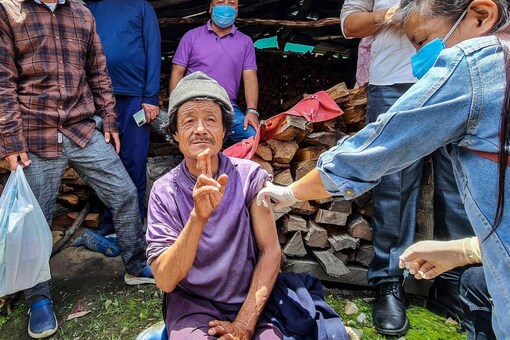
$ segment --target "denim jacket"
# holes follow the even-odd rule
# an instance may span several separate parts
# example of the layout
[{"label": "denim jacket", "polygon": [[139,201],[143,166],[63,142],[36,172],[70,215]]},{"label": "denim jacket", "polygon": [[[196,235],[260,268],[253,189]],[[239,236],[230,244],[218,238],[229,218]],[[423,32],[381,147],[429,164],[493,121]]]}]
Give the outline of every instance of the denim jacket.
[{"label": "denim jacket", "polygon": [[[498,152],[499,146],[498,134],[505,87],[505,72],[503,51],[495,35],[465,41],[443,51],[430,71],[396,102],[388,112],[380,116],[376,122],[368,125],[354,136],[342,140],[319,159],[317,167],[325,187],[332,195],[341,195],[348,199],[354,198],[378,184],[380,177],[400,170],[441,147],[445,147],[451,156],[457,184],[468,216],[478,238],[483,241],[492,229],[497,205],[498,179],[498,164],[475,154],[465,148],[487,152]],[[505,207],[502,221],[494,234],[481,244],[484,269],[489,290],[494,301],[493,326],[498,337],[505,338],[510,332],[510,233],[510,169],[507,170],[505,186]]]}]

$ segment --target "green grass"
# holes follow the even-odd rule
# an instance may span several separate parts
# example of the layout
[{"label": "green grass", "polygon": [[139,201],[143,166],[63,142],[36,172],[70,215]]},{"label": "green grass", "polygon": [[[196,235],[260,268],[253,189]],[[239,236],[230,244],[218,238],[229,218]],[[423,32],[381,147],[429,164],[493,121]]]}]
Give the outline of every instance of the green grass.
[{"label": "green grass", "polygon": [[[158,289],[153,286],[146,286],[137,290],[130,287],[114,292],[104,293],[100,292],[91,300],[83,300],[59,304],[56,310],[57,316],[61,323],[58,333],[50,339],[75,340],[81,339],[86,340],[111,340],[134,339],[145,328],[161,320],[161,294]],[[441,339],[454,340],[466,339],[464,333],[459,331],[459,326],[448,325],[445,319],[437,316],[422,307],[413,306],[407,310],[411,325],[409,332],[404,337],[408,340],[437,340]],[[391,339],[378,334],[371,323],[371,304],[360,297],[354,297],[348,300],[342,297],[327,295],[326,300],[342,317],[346,325],[363,331],[362,339],[374,340],[383,339]],[[27,306],[21,300],[16,306],[11,316],[0,315],[0,339],[26,339]],[[76,311],[77,306],[92,313],[85,316],[68,321],[62,322],[68,315]],[[344,311],[347,301],[353,301],[359,309],[359,312],[353,315],[346,315]],[[356,320],[360,313],[365,313],[367,318],[365,323],[361,324]]]}]

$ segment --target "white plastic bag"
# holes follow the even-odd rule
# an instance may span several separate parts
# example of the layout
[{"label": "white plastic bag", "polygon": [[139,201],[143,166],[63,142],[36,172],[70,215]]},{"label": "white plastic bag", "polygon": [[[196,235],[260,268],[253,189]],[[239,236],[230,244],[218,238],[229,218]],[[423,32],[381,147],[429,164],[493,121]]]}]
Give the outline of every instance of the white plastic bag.
[{"label": "white plastic bag", "polygon": [[26,289],[31,288],[37,284],[51,279],[49,261],[52,249],[52,234],[44,215],[36,199],[31,190],[21,167],[19,165],[17,169],[11,173],[0,199],[0,297]]}]

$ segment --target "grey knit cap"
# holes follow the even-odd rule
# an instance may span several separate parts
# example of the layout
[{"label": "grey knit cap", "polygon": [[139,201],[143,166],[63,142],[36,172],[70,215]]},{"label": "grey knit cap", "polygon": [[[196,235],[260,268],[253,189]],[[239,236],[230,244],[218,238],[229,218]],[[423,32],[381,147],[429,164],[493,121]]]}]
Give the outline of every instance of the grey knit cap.
[{"label": "grey knit cap", "polygon": [[223,87],[218,84],[219,83],[202,72],[198,71],[186,76],[180,80],[170,95],[168,112],[171,116],[183,104],[188,101],[196,99],[209,99],[214,100],[222,104],[229,114],[233,116],[233,108],[227,93]]}]

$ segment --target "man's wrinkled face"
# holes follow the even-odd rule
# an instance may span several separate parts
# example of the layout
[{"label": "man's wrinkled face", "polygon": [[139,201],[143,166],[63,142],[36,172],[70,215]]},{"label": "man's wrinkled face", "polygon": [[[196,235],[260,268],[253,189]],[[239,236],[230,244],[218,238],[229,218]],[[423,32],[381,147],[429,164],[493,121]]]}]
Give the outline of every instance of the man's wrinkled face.
[{"label": "man's wrinkled face", "polygon": [[222,115],[220,106],[212,101],[208,100],[197,100],[184,103],[178,110],[177,115],[177,131],[173,136],[175,140],[179,143],[179,149],[186,158],[196,159],[198,154],[208,148],[211,150],[211,155],[217,155],[221,149],[225,135],[225,131],[222,120]]}]

